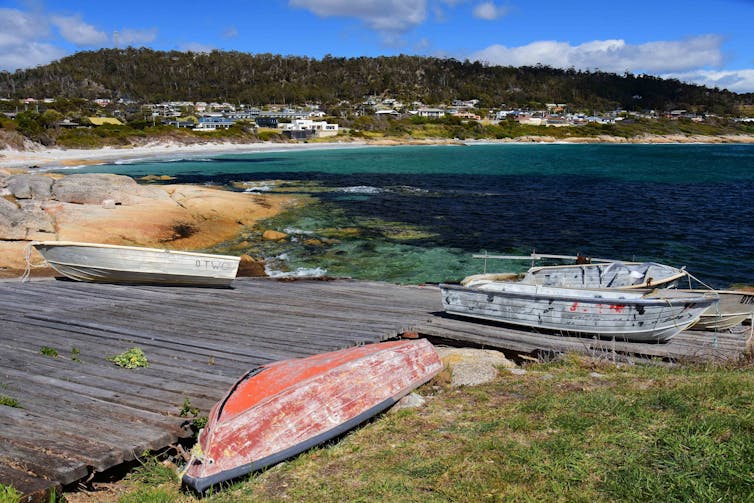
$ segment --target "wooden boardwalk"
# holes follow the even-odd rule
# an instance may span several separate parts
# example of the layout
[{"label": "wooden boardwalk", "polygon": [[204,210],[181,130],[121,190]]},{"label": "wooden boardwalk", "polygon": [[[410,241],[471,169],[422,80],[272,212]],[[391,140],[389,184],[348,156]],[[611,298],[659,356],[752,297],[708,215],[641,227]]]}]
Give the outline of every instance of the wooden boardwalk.
[{"label": "wooden boardwalk", "polygon": [[[66,485],[134,458],[146,449],[160,449],[191,433],[179,413],[186,399],[205,414],[239,376],[254,366],[276,360],[313,354],[391,338],[427,318],[429,296],[416,294],[420,288],[365,282],[239,280],[234,289],[209,289],[88,284],[67,281],[41,280],[28,283],[0,282],[0,395],[17,399],[19,407],[0,406],[0,483],[11,483],[25,492],[57,485]],[[149,361],[149,368],[127,370],[116,366],[106,359],[133,347],[142,348]],[[43,347],[56,349],[58,357],[41,354]]]},{"label": "wooden boardwalk", "polygon": [[[534,356],[571,351],[592,354],[619,354],[625,357],[736,359],[744,349],[747,334],[682,333],[668,344],[632,344],[531,333],[490,324],[446,317],[442,314],[439,290],[433,286],[398,286],[385,283],[349,280],[284,282],[265,279],[239,279],[233,289],[104,285],[46,279],[25,283],[0,281],[0,396],[16,399],[19,407],[0,406],[0,483],[11,484],[29,495],[71,484],[135,458],[143,451],[163,448],[191,434],[187,418],[178,415],[187,399],[205,415],[241,373],[258,364],[389,339],[406,332],[503,349],[509,354]],[[107,359],[136,346],[144,350],[150,367],[130,370],[117,367]],[[55,349],[57,356],[43,355],[43,348]]]}]

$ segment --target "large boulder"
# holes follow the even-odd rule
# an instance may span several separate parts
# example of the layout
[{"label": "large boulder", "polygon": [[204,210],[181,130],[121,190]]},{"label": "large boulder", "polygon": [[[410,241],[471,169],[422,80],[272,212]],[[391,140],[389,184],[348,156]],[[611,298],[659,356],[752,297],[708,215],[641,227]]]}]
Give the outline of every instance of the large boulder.
[{"label": "large boulder", "polygon": [[15,240],[44,239],[46,234],[51,234],[55,232],[54,224],[50,216],[37,204],[31,204],[21,201],[20,206],[4,198],[0,197],[0,240]]},{"label": "large boulder", "polygon": [[53,180],[46,176],[31,174],[20,174],[9,177],[6,182],[7,190],[17,199],[34,199],[45,200],[51,198],[51,189]]},{"label": "large boulder", "polygon": [[56,181],[52,186],[53,197],[59,201],[68,203],[101,205],[103,201],[112,200],[114,205],[129,205],[136,204],[145,199],[169,199],[169,195],[157,187],[142,186],[130,177],[111,174],[73,174]]},{"label": "large boulder", "polygon": [[23,211],[15,204],[0,196],[0,239],[11,240],[23,239],[25,235],[25,232],[23,236],[19,234],[21,231],[19,225],[24,217]]}]

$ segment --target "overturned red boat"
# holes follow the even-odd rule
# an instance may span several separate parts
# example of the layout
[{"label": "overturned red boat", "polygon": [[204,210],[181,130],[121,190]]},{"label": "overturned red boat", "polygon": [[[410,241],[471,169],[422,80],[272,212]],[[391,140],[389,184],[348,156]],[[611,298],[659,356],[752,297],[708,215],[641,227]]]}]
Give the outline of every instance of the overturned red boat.
[{"label": "overturned red boat", "polygon": [[223,399],[212,408],[207,425],[199,434],[198,445],[183,477],[184,484],[200,493],[212,486],[280,462],[341,434],[390,407],[407,394],[436,375],[444,367],[433,345],[424,339],[371,344],[308,357],[281,361],[255,368],[239,379]]}]

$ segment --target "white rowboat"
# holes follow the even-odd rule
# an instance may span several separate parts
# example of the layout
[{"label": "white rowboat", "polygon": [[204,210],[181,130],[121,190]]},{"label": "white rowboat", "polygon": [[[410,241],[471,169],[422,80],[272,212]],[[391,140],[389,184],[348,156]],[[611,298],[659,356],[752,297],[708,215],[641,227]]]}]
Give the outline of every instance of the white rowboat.
[{"label": "white rowboat", "polygon": [[662,264],[651,262],[642,263],[614,261],[609,262],[553,266],[532,267],[525,273],[520,275],[501,273],[480,274],[467,277],[460,284],[467,286],[479,286],[486,283],[498,281],[519,281],[526,284],[567,288],[609,288],[628,289],[651,288],[666,288],[675,287],[681,279],[688,275],[685,270]]},{"label": "white rowboat", "polygon": [[137,284],[156,284],[228,287],[237,275],[240,257],[118,245],[59,241],[32,242],[51,267],[68,278],[80,281]]},{"label": "white rowboat", "polygon": [[[741,324],[746,320],[754,317],[754,292],[732,291],[723,290],[714,292],[719,296],[720,300],[719,304],[713,305],[703,312],[699,320],[689,328],[695,330],[716,331],[729,330]],[[698,289],[693,291],[700,292]]]},{"label": "white rowboat", "polygon": [[697,321],[704,310],[719,301],[715,294],[705,294],[663,289],[646,292],[630,290],[561,288],[509,282],[490,282],[475,287],[441,284],[443,308],[448,314],[484,319],[538,329],[550,330],[572,335],[589,335],[638,342],[665,342]]}]

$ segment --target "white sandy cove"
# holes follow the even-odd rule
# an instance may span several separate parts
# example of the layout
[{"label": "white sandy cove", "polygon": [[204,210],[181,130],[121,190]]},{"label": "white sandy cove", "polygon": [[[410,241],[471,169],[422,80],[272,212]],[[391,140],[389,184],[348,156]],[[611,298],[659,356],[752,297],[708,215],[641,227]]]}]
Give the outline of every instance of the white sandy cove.
[{"label": "white sandy cove", "polygon": [[24,151],[10,150],[0,150],[0,168],[27,168],[35,166],[47,169],[74,168],[86,165],[110,163],[121,160],[130,160],[187,157],[212,154],[265,152],[295,150],[336,149],[371,146],[419,145],[462,145],[516,143],[526,144],[593,143],[666,144],[704,143],[709,144],[754,144],[754,135],[730,135],[714,136],[692,135],[644,135],[639,137],[628,138],[608,136],[588,137],[573,137],[562,139],[546,136],[528,136],[510,139],[464,140],[433,139],[423,140],[396,140],[390,139],[362,141],[307,143],[277,143],[269,142],[247,143],[200,143],[188,145],[170,142],[160,142],[137,147],[105,147],[97,149],[83,149],[41,148]]},{"label": "white sandy cove", "polygon": [[344,148],[366,146],[365,142],[331,143],[275,143],[262,142],[245,144],[225,143],[206,143],[186,145],[174,143],[158,143],[136,147],[125,147],[121,148],[107,147],[96,149],[67,149],[53,148],[23,151],[9,150],[0,150],[0,168],[26,168],[35,166],[48,169],[59,168],[72,168],[88,165],[109,163],[119,160],[169,158],[179,156],[196,156],[210,154],[263,152],[294,150]]}]

